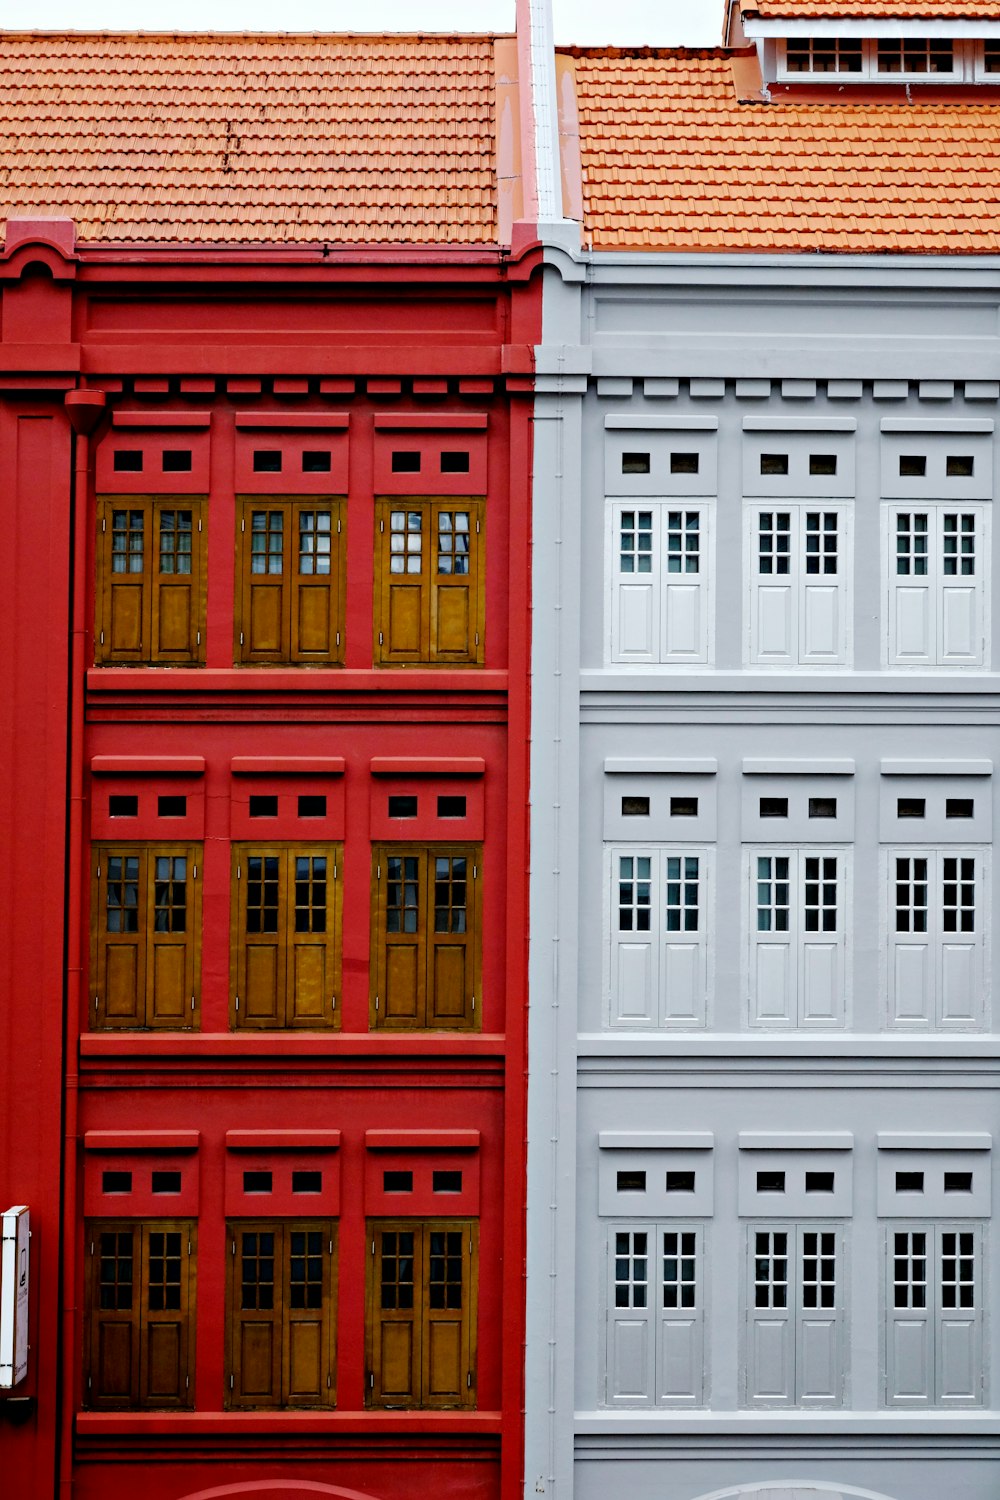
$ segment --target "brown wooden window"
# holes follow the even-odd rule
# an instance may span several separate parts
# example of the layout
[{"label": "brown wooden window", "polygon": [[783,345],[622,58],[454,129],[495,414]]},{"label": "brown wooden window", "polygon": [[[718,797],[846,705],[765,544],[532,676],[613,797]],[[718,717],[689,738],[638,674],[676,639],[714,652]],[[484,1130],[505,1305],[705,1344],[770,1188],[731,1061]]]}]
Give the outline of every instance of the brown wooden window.
[{"label": "brown wooden window", "polygon": [[101,1221],[86,1225],[88,1270],[85,1402],[88,1407],[127,1409],[190,1408],[193,1404],[193,1367],[195,1316],[195,1225],[189,1221]]},{"label": "brown wooden window", "polygon": [[483,660],[483,502],[461,499],[421,500],[379,501],[377,515],[375,599],[376,603],[376,664],[481,664]]},{"label": "brown wooden window", "polygon": [[476,1302],[478,1283],[478,1223],[467,1221],[445,1220],[426,1222],[404,1219],[369,1222],[369,1271],[367,1293],[367,1341],[368,1387],[365,1403],[371,1407],[472,1408],[476,1406]]},{"label": "brown wooden window", "polygon": [[333,1222],[260,1220],[229,1225],[229,1265],[226,1405],[231,1408],[330,1407],[335,1404],[334,1352],[336,1279],[335,1228]]},{"label": "brown wooden window", "polygon": [[238,528],[235,661],[244,664],[329,664],[343,661],[343,521],[341,501],[309,499],[285,500],[269,497],[241,502]]},{"label": "brown wooden window", "polygon": [[340,844],[236,844],[233,853],[232,1025],[237,1028],[277,1028],[326,1029],[339,1025],[340,939],[339,873],[342,862]]},{"label": "brown wooden window", "polygon": [[187,497],[148,498],[137,495],[100,500],[98,510],[95,653],[96,664],[182,664],[204,662],[205,583],[202,504]]},{"label": "brown wooden window", "polygon": [[481,979],[480,846],[386,844],[375,847],[373,856],[372,965],[371,1025],[380,1029],[470,1029],[477,1025]]},{"label": "brown wooden window", "polygon": [[93,1026],[112,1029],[144,1028],[191,1029],[199,1024],[198,986],[201,916],[200,845],[119,843],[94,845],[91,927]]}]

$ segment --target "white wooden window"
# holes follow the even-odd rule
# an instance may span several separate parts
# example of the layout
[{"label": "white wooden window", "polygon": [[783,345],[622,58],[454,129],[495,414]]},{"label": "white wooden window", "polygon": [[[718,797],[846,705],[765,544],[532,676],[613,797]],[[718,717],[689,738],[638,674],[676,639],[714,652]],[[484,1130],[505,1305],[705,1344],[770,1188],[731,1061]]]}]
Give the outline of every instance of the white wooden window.
[{"label": "white wooden window", "polygon": [[632,847],[611,850],[611,955],[610,959],[611,1025],[633,1027],[685,1027],[705,1025],[707,1004],[711,872],[709,852],[701,849]]},{"label": "white wooden window", "polygon": [[704,1400],[704,1267],[701,1225],[672,1223],[636,1226],[616,1225],[610,1229],[606,1396],[608,1405],[696,1407]]},{"label": "white wooden window", "polygon": [[846,930],[848,856],[843,850],[749,850],[750,1025],[766,1027],[831,1027],[845,1024],[847,975]]},{"label": "white wooden window", "polygon": [[885,1402],[893,1407],[938,1407],[981,1405],[985,1398],[983,1345],[982,1226],[960,1224],[888,1225],[886,1232],[886,1294]]},{"label": "white wooden window", "polygon": [[792,82],[836,75],[838,84],[871,81],[890,83],[906,81],[921,83],[971,81],[980,75],[983,43],[969,39],[906,35],[902,36],[873,38],[817,36],[788,38],[778,42],[778,78]]},{"label": "white wooden window", "polygon": [[746,547],[749,567],[748,656],[752,665],[801,666],[845,665],[849,659],[851,627],[850,614],[851,541],[849,508],[822,502],[801,503],[783,502],[746,505]]},{"label": "white wooden window", "polygon": [[611,573],[611,661],[625,663],[700,664],[709,661],[711,551],[709,506],[687,501],[645,501],[611,505],[610,569]]},{"label": "white wooden window", "polygon": [[886,852],[887,928],[889,949],[887,967],[889,1025],[900,1027],[976,1029],[984,1026],[985,1008],[984,932],[986,860],[984,851],[950,849],[891,849]]},{"label": "white wooden window", "polygon": [[841,1405],[843,1400],[843,1231],[834,1225],[759,1224],[749,1226],[746,1288],[747,1344],[744,1402],[751,1407],[804,1407]]},{"label": "white wooden window", "polygon": [[886,563],[887,567],[886,650],[888,666],[981,666],[987,663],[986,637],[987,628],[984,574],[988,559],[987,512],[983,506],[895,505],[887,507]]}]

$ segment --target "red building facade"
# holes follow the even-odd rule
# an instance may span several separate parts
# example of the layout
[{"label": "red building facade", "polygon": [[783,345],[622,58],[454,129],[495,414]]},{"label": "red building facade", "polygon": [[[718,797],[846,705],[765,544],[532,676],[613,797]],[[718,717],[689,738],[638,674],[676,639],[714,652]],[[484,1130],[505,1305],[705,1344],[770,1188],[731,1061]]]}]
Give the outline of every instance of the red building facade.
[{"label": "red building facade", "polygon": [[8,950],[1,1078],[4,1198],[32,1208],[32,1358],[28,1379],[5,1399],[5,1469],[14,1495],[133,1496],[162,1500],[294,1482],[327,1494],[496,1496],[520,1490],[522,1407],[530,355],[541,322],[532,258],[501,249],[502,213],[475,243],[386,245],[150,243],[85,240],[68,218],[10,217],[3,256],[2,467],[12,546],[3,605],[13,647],[3,666],[8,857],[2,895]]}]

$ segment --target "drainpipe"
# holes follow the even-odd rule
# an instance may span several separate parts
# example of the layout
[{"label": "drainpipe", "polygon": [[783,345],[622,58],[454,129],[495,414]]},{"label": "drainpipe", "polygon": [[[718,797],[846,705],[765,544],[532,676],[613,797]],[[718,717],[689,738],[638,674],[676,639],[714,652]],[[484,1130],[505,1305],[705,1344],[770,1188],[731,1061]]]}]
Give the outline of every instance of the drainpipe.
[{"label": "drainpipe", "polygon": [[[64,1047],[66,1066],[64,1094],[64,1152],[62,1186],[62,1377],[60,1388],[59,1494],[69,1500],[73,1489],[72,1455],[77,1337],[76,1275],[78,1118],[78,1029],[83,1000],[85,948],[81,900],[67,900]],[[67,848],[67,891],[81,868],[83,840],[83,772],[87,539],[89,436],[104,416],[106,397],[105,392],[82,389],[69,391],[65,398],[66,413],[74,434],[70,506],[70,611]]]}]

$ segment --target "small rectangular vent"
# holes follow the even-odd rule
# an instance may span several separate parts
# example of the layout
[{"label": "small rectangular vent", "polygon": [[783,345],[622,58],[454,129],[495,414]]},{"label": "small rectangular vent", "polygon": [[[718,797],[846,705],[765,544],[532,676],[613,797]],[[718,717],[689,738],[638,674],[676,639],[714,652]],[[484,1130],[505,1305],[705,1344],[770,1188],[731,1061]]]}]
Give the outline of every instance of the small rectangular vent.
[{"label": "small rectangular vent", "polygon": [[176,1170],[154,1170],[151,1175],[151,1187],[153,1194],[172,1195],[179,1194],[181,1190],[181,1172]]},{"label": "small rectangular vent", "polygon": [[416,473],[421,471],[421,455],[419,451],[403,450],[394,450],[391,456],[391,469],[393,473]]},{"label": "small rectangular vent", "polygon": [[115,1170],[103,1171],[101,1181],[103,1194],[126,1194],[132,1191],[133,1177],[131,1171]]},{"label": "small rectangular vent", "polygon": [[280,450],[253,450],[253,472],[258,473],[279,473],[282,469],[282,454]]},{"label": "small rectangular vent", "polygon": [[622,473],[626,475],[642,475],[649,474],[651,469],[649,452],[625,452],[622,456]]},{"label": "small rectangular vent", "polygon": [[388,1170],[383,1173],[383,1190],[387,1193],[410,1193],[413,1189],[413,1171],[393,1170]]},{"label": "small rectangular vent", "polygon": [[143,468],[143,454],[142,450],[121,449],[114,451],[113,460],[113,468],[115,472],[141,472]]},{"label": "small rectangular vent", "polygon": [[388,797],[388,817],[398,819],[411,819],[418,816],[418,797],[413,795],[396,795]]},{"label": "small rectangular vent", "polygon": [[267,818],[278,817],[278,797],[274,795],[265,795],[259,794],[249,796],[249,818]]},{"label": "small rectangular vent", "polygon": [[118,794],[108,796],[108,813],[111,818],[132,818],[138,816],[138,795],[129,795]]},{"label": "small rectangular vent", "polygon": [[432,1189],[434,1193],[455,1194],[462,1192],[463,1175],[461,1171],[447,1170],[435,1170],[432,1175]]},{"label": "small rectangular vent", "polygon": [[179,449],[177,450],[163,450],[162,455],[162,472],[169,473],[192,472],[192,451],[188,449]]},{"label": "small rectangular vent", "polygon": [[182,818],[186,816],[187,810],[187,798],[183,795],[160,795],[157,800],[157,811],[159,817],[170,818]]},{"label": "small rectangular vent", "polygon": [[268,1194],[272,1192],[273,1176],[271,1171],[261,1170],[249,1170],[243,1172],[243,1191],[247,1194]]},{"label": "small rectangular vent", "polygon": [[322,1172],[317,1170],[293,1170],[292,1175],[292,1194],[319,1194],[322,1190]]},{"label": "small rectangular vent", "polygon": [[695,1171],[679,1170],[674,1171],[667,1171],[665,1185],[667,1193],[694,1193],[696,1180]]},{"label": "small rectangular vent", "polygon": [[617,1192],[646,1192],[646,1172],[641,1170],[625,1170],[617,1172]]},{"label": "small rectangular vent", "polygon": [[327,798],[322,795],[299,795],[297,802],[298,817],[303,818],[321,818],[326,816],[327,808]]},{"label": "small rectangular vent", "polygon": [[470,453],[466,451],[446,451],[441,452],[440,459],[441,473],[468,473],[470,469]]},{"label": "small rectangular vent", "polygon": [[307,473],[327,473],[331,471],[332,462],[330,450],[307,450],[302,453],[302,472]]}]

